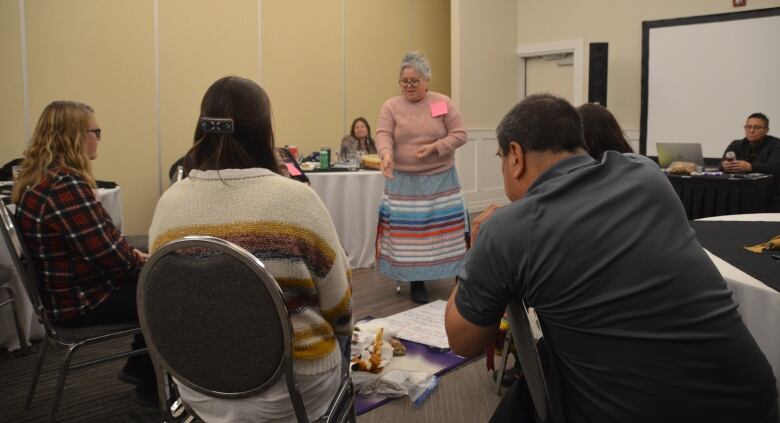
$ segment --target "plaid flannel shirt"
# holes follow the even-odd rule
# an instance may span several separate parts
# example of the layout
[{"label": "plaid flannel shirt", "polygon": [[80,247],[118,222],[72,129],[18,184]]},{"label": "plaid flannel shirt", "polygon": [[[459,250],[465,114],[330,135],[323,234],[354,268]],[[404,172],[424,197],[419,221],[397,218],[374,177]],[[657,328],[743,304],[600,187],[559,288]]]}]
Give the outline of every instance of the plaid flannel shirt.
[{"label": "plaid flannel shirt", "polygon": [[24,240],[30,252],[40,280],[39,290],[48,316],[54,321],[65,321],[74,319],[92,309],[108,299],[111,293],[123,285],[136,280],[144,261],[135,255],[133,249],[114,225],[110,217],[96,198],[92,188],[77,174],[65,168],[56,167],[47,171],[39,183],[25,191],[20,200],[16,214]]}]

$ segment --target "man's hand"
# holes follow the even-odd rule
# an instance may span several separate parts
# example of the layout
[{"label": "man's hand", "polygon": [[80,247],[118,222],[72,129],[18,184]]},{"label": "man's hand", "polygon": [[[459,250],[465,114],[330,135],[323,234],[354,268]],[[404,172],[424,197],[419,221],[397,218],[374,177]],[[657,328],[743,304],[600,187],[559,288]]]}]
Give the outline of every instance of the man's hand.
[{"label": "man's hand", "polygon": [[731,161],[722,161],[722,167],[725,172],[734,173],[743,172],[748,173],[752,171],[752,166],[750,162],[739,160],[733,160]]},{"label": "man's hand", "polygon": [[496,204],[491,204],[488,208],[481,213],[471,224],[471,230],[470,234],[471,244],[473,246],[476,241],[477,237],[481,224],[488,220],[496,210],[503,206]]},{"label": "man's hand", "polygon": [[382,173],[385,177],[389,179],[393,179],[393,163],[392,159],[389,154],[385,154],[381,160],[381,165],[380,165]]},{"label": "man's hand", "polygon": [[419,148],[416,152],[416,156],[418,159],[422,159],[427,157],[437,152],[437,150],[434,144],[428,144],[430,145],[425,145]]}]

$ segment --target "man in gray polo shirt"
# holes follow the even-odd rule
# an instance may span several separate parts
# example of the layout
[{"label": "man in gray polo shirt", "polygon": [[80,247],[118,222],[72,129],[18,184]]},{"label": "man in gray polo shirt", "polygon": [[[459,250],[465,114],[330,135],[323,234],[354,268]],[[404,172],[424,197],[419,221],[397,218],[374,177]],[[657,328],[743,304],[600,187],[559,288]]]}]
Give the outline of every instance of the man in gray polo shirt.
[{"label": "man in gray polo shirt", "polygon": [[[496,209],[481,227],[447,306],[446,327],[452,350],[464,356],[479,355],[494,338],[499,321],[510,299],[519,298],[536,309],[561,376],[564,414],[568,422],[777,422],[777,394],[771,367],[742,322],[724,280],[697,241],[675,192],[657,166],[643,156],[608,152],[599,163],[584,151],[581,122],[576,110],[565,100],[547,94],[528,97],[511,110],[496,129],[505,191],[512,204]],[[515,385],[498,407],[493,420],[518,421],[517,406],[523,391]]]}]

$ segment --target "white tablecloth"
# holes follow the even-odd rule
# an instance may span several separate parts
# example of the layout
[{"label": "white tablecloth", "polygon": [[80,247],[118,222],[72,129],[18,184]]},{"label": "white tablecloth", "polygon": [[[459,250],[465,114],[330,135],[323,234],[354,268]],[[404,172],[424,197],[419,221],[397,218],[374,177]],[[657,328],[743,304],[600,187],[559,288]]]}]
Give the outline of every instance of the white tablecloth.
[{"label": "white tablecloth", "polygon": [[[733,297],[738,306],[744,322],[768,360],[774,371],[778,390],[780,394],[780,293],[711,253],[707,252],[723,276],[726,282],[733,292]],[[763,213],[761,214],[751,214],[718,216],[698,219],[704,221],[780,221],[780,213]],[[767,234],[771,237],[776,234]]]},{"label": "white tablecloth", "polygon": [[111,217],[116,228],[121,232],[123,232],[123,211],[120,191],[120,187],[116,186],[115,188],[107,189],[98,189],[97,198],[103,207]]},{"label": "white tablecloth", "polygon": [[375,241],[378,218],[378,209],[384,190],[384,178],[380,171],[370,171],[362,170],[355,172],[308,173],[307,175],[313,188],[322,200],[330,214],[342,244],[347,254],[352,268],[360,268],[373,266],[375,262]]},{"label": "white tablecloth", "polygon": [[[10,285],[15,291],[16,302],[15,306],[19,312],[20,324],[29,339],[41,339],[44,333],[43,328],[38,322],[31,303],[14,267],[12,259],[7,249],[4,241],[0,239],[0,266],[11,269],[11,281]],[[0,309],[0,348],[6,348],[10,351],[19,349],[20,347],[13,319],[12,310],[10,306],[5,306]],[[97,197],[112,219],[116,227],[121,231],[123,217],[120,188],[118,187],[110,189],[99,189]],[[0,290],[0,299],[5,299],[6,294],[4,290]]]}]

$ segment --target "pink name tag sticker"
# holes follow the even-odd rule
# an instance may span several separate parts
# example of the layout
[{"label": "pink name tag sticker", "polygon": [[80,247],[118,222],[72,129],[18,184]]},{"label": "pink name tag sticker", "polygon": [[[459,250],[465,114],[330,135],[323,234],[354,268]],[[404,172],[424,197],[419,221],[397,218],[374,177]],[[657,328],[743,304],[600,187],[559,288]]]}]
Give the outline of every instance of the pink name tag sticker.
[{"label": "pink name tag sticker", "polygon": [[301,175],[301,173],[292,163],[288,162],[285,163],[285,164],[290,174],[290,176],[297,176]]},{"label": "pink name tag sticker", "polygon": [[448,109],[447,104],[445,101],[440,101],[438,102],[433,103],[430,105],[431,113],[432,117],[436,117],[444,115],[448,113]]}]

